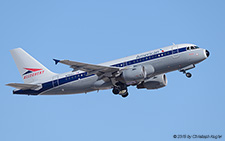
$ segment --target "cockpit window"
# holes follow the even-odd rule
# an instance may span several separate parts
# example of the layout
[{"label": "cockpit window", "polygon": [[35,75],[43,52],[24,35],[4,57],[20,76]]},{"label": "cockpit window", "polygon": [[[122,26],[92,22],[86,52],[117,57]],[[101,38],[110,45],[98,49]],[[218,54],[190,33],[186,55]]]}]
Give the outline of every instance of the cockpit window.
[{"label": "cockpit window", "polygon": [[197,46],[189,46],[191,47],[187,47],[187,50],[191,49],[191,50],[200,48]]},{"label": "cockpit window", "polygon": [[194,47],[197,49],[200,47],[196,46]]}]

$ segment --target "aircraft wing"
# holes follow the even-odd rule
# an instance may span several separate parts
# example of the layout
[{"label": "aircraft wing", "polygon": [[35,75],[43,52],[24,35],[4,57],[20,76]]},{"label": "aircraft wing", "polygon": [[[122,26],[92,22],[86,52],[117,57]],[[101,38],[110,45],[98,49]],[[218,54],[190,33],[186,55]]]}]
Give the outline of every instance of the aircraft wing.
[{"label": "aircraft wing", "polygon": [[114,73],[118,72],[120,69],[119,68],[106,66],[98,65],[91,64],[78,62],[74,61],[66,60],[59,60],[53,59],[55,62],[55,64],[60,63],[68,65],[72,68],[75,70],[73,71],[80,70],[90,73],[88,74],[95,74],[99,76],[103,76],[102,75],[110,77],[110,75],[112,75]]},{"label": "aircraft wing", "polygon": [[25,90],[32,89],[36,89],[40,87],[41,87],[41,85],[35,84],[30,84],[16,83],[10,83],[5,85],[10,86],[18,89]]}]

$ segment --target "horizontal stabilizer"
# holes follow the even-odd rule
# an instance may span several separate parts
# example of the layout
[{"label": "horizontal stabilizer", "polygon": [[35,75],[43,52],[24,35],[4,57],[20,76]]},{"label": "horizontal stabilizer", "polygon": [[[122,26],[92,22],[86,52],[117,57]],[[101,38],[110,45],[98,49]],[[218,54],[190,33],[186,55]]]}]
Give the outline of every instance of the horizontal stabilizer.
[{"label": "horizontal stabilizer", "polygon": [[5,85],[10,86],[18,89],[25,90],[31,89],[34,90],[35,89],[43,87],[42,86],[38,84],[29,84],[15,83],[10,83]]}]

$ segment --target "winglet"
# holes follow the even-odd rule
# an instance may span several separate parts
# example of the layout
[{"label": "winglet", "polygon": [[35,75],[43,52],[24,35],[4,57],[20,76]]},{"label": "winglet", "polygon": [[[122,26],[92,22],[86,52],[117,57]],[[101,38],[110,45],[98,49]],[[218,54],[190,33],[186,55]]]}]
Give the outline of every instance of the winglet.
[{"label": "winglet", "polygon": [[55,65],[56,65],[61,61],[57,59],[56,59],[52,59],[55,61]]}]

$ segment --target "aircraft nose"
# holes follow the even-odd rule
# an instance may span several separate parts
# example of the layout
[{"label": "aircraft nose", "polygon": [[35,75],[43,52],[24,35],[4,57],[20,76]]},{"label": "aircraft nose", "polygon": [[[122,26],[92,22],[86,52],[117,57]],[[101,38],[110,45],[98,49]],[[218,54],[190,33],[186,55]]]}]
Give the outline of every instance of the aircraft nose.
[{"label": "aircraft nose", "polygon": [[206,55],[208,58],[210,54],[208,50],[205,50]]}]

